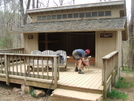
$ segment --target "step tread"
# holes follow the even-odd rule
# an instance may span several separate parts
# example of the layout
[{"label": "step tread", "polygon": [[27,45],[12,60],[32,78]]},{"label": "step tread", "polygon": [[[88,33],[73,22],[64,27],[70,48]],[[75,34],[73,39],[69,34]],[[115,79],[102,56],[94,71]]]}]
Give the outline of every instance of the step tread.
[{"label": "step tread", "polygon": [[102,96],[102,94],[91,93],[87,92],[89,93],[77,91],[71,90],[60,89],[56,89],[55,91],[54,89],[53,96],[58,95],[56,96],[61,96],[75,98],[81,99],[90,100],[88,99],[95,101],[97,100],[95,99],[100,99]]}]

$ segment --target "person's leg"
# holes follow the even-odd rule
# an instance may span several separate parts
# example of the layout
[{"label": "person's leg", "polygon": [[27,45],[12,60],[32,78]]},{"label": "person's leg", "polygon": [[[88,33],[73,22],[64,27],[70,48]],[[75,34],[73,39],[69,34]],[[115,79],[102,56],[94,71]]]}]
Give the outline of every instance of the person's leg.
[{"label": "person's leg", "polygon": [[78,60],[78,73],[80,74],[84,74],[83,70],[82,69],[82,60],[80,60],[82,59]]},{"label": "person's leg", "polygon": [[77,73],[78,69],[78,61],[79,57],[76,51],[74,51],[73,50],[72,55],[75,61],[75,70]]},{"label": "person's leg", "polygon": [[81,69],[82,60],[77,60],[78,64],[78,69]]},{"label": "person's leg", "polygon": [[78,62],[79,61],[75,60],[75,70],[77,73],[78,69]]}]

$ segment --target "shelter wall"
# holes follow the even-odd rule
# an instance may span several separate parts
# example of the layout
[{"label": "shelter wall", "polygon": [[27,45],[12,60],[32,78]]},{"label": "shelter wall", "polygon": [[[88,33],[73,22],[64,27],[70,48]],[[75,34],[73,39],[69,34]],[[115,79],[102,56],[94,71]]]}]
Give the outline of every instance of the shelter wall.
[{"label": "shelter wall", "polygon": [[121,17],[120,12],[120,11],[124,9],[121,7],[116,6],[118,7],[113,6],[115,7],[104,7],[92,8],[82,9],[78,10],[80,9],[74,10],[62,11],[58,11],[52,12],[42,13],[30,14],[31,19],[32,17],[32,22],[40,22],[53,21],[53,20],[39,20],[38,21],[37,16],[50,16],[48,15],[52,16],[50,15],[66,14],[82,13],[91,12],[92,14],[92,12],[107,11],[111,11],[111,16],[104,16],[98,17],[100,16],[95,17],[81,18],[77,18],[63,19],[58,19],[54,20],[55,21],[59,21],[60,20],[60,21],[64,20],[62,21],[67,20],[74,20],[78,19],[76,20],[80,19],[78,20],[85,19],[96,19],[111,18],[120,18]]},{"label": "shelter wall", "polygon": [[[117,32],[113,31],[112,32],[96,32],[96,55],[95,60],[96,58],[95,63],[95,65],[98,67],[102,67],[103,66],[102,61],[102,57],[110,53],[111,52],[115,51],[116,49],[117,51],[117,44],[116,46],[117,42],[117,39],[118,41],[117,36]],[[100,37],[100,34],[102,33],[111,33],[114,35],[111,37],[106,38],[104,37]]]},{"label": "shelter wall", "polygon": [[30,52],[34,50],[38,50],[38,34],[36,33],[31,33],[29,34],[25,33],[24,36],[24,42],[25,52],[26,54],[30,54]]}]

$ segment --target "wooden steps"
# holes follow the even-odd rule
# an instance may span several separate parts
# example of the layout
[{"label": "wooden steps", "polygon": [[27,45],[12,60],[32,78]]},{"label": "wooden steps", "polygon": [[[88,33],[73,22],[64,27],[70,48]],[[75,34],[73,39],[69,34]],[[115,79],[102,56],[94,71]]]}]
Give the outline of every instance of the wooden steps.
[{"label": "wooden steps", "polygon": [[58,88],[54,90],[51,96],[51,101],[102,101],[102,94],[90,93],[77,91],[64,89],[63,89]]}]

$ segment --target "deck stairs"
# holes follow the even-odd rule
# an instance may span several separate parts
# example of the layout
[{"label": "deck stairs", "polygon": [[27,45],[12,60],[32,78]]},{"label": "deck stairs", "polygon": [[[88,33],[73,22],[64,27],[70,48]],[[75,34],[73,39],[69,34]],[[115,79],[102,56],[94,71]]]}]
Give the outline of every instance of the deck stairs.
[{"label": "deck stairs", "polygon": [[94,92],[86,92],[75,90],[71,89],[73,90],[69,89],[70,90],[66,89],[59,88],[55,89],[51,95],[51,101],[102,101],[102,94]]}]

